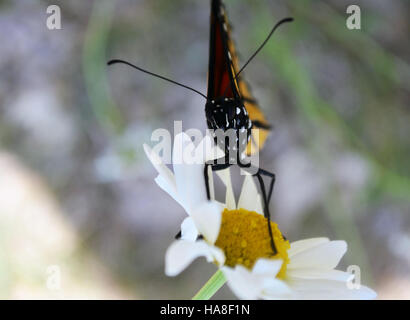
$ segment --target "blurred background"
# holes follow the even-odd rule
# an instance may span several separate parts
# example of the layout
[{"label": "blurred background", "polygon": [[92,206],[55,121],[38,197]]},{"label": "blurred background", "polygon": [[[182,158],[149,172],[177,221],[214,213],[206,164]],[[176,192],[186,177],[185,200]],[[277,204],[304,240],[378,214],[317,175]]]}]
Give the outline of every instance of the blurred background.
[{"label": "blurred background", "polygon": [[[150,143],[151,132],[159,127],[173,130],[173,120],[182,120],[185,128],[206,128],[203,97],[123,66],[105,66],[108,59],[121,58],[206,92],[210,1],[167,0],[33,1],[4,1],[0,2],[0,265],[0,298],[83,298],[190,299],[216,270],[200,258],[179,276],[170,279],[164,275],[164,255],[185,216],[184,210],[154,183],[156,173],[143,152],[142,143]],[[279,29],[268,44],[246,69],[245,76],[274,130],[261,154],[261,167],[276,173],[277,181],[271,205],[275,219],[289,240],[321,236],[348,241],[349,249],[339,268],[345,270],[350,265],[360,265],[362,283],[376,289],[380,299],[410,299],[410,98],[410,2],[403,0],[336,0],[322,1],[224,0],[242,63],[253,53],[279,19],[292,15],[296,21]],[[351,3],[361,7],[361,30],[348,30],[346,9]],[[61,30],[48,30],[46,8],[53,3],[61,8]],[[214,298],[235,298],[225,286]]]}]

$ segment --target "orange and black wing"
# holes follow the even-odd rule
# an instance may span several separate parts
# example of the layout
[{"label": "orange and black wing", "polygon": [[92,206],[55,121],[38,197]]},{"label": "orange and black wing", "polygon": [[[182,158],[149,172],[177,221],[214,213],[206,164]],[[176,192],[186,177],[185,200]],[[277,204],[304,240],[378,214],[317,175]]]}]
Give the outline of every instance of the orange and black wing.
[{"label": "orange and black wing", "polygon": [[244,102],[245,107],[248,113],[249,117],[253,124],[251,135],[251,138],[248,144],[246,153],[250,155],[262,149],[270,133],[271,129],[271,125],[267,121],[263,113],[255,99],[254,99],[246,82],[239,77],[238,81],[241,95]]},{"label": "orange and black wing", "polygon": [[251,139],[247,147],[247,154],[249,155],[258,151],[262,148],[269,134],[271,128],[264,115],[251,93],[248,85],[243,79],[241,75],[236,77],[239,67],[238,58],[233,41],[230,36],[230,28],[224,6],[220,0],[212,0],[211,9],[210,44],[209,60],[208,83],[208,99],[213,100],[219,97],[238,98],[242,98],[250,119],[253,124]]}]

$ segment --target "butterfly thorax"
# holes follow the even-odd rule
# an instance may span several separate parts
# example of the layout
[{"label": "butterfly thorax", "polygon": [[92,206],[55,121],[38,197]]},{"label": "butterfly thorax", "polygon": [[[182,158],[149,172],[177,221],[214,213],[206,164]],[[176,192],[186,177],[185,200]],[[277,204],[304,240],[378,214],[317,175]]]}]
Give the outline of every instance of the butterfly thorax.
[{"label": "butterfly thorax", "polygon": [[[213,131],[214,135],[215,143],[223,149],[228,155],[229,151],[245,150],[251,134],[252,122],[249,118],[248,113],[241,99],[227,98],[218,98],[218,99],[207,102],[205,108],[208,128]],[[225,138],[229,135],[232,135],[230,139]],[[225,136],[221,136],[221,134],[225,134]]]}]

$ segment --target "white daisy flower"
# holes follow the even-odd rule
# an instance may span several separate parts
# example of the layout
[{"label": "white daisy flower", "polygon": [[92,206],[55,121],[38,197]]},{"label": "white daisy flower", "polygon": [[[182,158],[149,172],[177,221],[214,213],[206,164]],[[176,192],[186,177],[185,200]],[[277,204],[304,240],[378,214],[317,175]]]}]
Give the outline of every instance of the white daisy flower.
[{"label": "white daisy flower", "polygon": [[[263,215],[261,199],[252,176],[246,174],[237,206],[234,196],[229,169],[216,172],[226,186],[225,204],[215,200],[212,176],[210,171],[209,182],[211,201],[207,200],[204,176],[204,162],[221,156],[221,151],[211,148],[213,142],[208,136],[196,147],[184,132],[175,137],[173,152],[173,172],[162,162],[159,156],[149,146],[144,145],[145,152],[159,173],[155,180],[157,184],[180,204],[184,208],[188,215],[181,225],[181,239],[174,241],[166,252],[165,271],[168,276],[175,276],[187,267],[196,258],[205,257],[207,261],[215,264],[223,273],[231,290],[241,299],[371,299],[376,297],[376,292],[362,285],[359,289],[349,289],[347,283],[353,277],[350,273],[334,270],[347,249],[345,241],[330,241],[326,238],[317,238],[298,241],[291,243],[284,238],[276,223],[270,222],[277,253],[273,256],[266,219]],[[191,160],[194,154],[196,162]]]}]

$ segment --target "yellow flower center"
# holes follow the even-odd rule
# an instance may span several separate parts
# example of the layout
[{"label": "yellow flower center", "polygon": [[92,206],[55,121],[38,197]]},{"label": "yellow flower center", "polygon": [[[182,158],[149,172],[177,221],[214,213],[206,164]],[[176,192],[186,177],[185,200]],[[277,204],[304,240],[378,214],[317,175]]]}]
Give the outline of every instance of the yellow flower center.
[{"label": "yellow flower center", "polygon": [[286,273],[286,267],[289,261],[287,251],[290,247],[289,241],[285,240],[276,223],[270,221],[274,241],[277,252],[274,256],[271,245],[271,241],[267,225],[266,218],[262,215],[256,212],[243,209],[233,210],[225,209],[222,214],[222,222],[218,238],[214,244],[223,250],[226,258],[225,264],[231,267],[239,264],[251,269],[255,263],[259,258],[278,259],[284,260],[282,266],[277,276],[279,278],[284,278]]}]

